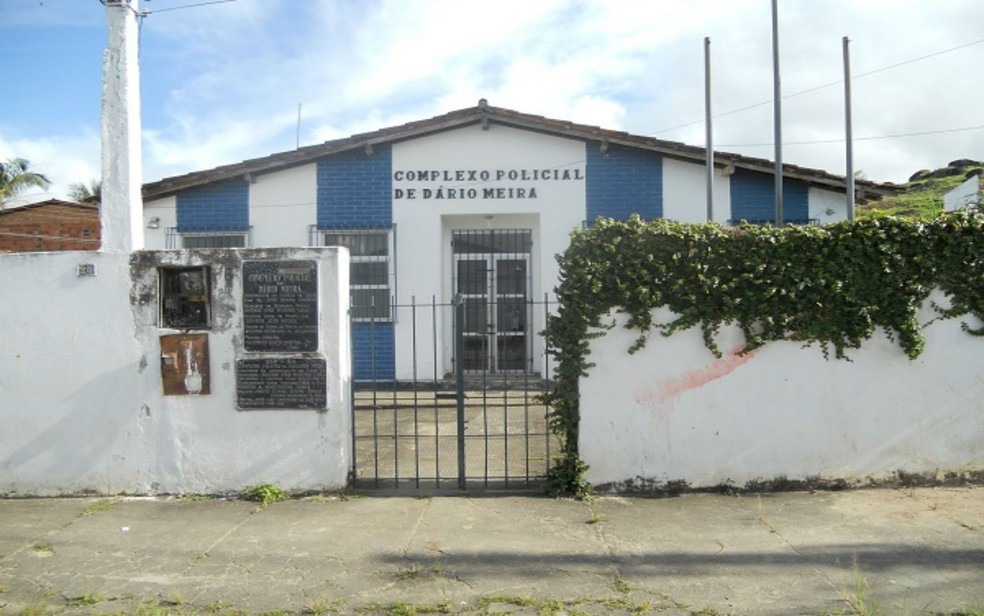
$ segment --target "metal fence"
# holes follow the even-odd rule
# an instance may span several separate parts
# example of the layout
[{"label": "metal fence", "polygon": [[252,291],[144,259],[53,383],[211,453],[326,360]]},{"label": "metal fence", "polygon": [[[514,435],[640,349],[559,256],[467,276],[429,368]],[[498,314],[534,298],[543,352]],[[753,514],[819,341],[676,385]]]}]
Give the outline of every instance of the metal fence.
[{"label": "metal fence", "polygon": [[[479,306],[458,296],[453,303],[391,304],[391,320],[379,322],[353,321],[354,362],[364,368],[354,367],[353,414],[354,489],[426,493],[493,490],[522,491],[539,489],[559,445],[548,425],[548,408],[539,400],[548,383],[550,368],[548,356],[533,325],[545,322],[549,304],[525,300],[523,326],[526,335],[522,361],[518,362],[515,327],[510,330],[510,362],[498,364],[492,360],[499,345],[494,323],[486,323],[480,332],[474,325],[478,316],[495,314],[499,308],[493,300]],[[515,298],[508,298],[510,314],[516,315]]]}]

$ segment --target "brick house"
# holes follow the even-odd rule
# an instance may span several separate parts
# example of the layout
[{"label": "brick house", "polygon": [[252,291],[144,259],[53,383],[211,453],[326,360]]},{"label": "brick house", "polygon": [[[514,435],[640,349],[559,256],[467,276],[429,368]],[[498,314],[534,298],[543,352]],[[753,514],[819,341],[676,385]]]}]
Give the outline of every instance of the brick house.
[{"label": "brick house", "polygon": [[0,252],[39,252],[85,250],[98,250],[100,246],[100,226],[99,209],[97,205],[52,199],[19,207],[0,210]]},{"label": "brick house", "polygon": [[[418,370],[442,374],[452,371],[451,327],[446,316],[420,325],[412,315],[414,305],[463,298],[466,306],[464,369],[476,371],[546,373],[544,348],[536,333],[542,330],[559,272],[554,256],[566,249],[570,232],[601,216],[625,220],[630,214],[689,222],[706,222],[704,148],[492,107],[483,100],[478,105],[428,119],[146,184],[143,188],[148,249],[345,245],[351,253],[350,288],[355,379],[402,379]],[[774,165],[772,161],[719,152],[714,158],[715,220],[723,225],[767,222],[774,217],[773,192]],[[784,166],[785,222],[820,225],[846,218],[845,179],[821,170]],[[423,340],[437,349],[435,366],[412,365],[405,350]],[[897,192],[894,186],[859,180],[858,194],[874,197]]]}]

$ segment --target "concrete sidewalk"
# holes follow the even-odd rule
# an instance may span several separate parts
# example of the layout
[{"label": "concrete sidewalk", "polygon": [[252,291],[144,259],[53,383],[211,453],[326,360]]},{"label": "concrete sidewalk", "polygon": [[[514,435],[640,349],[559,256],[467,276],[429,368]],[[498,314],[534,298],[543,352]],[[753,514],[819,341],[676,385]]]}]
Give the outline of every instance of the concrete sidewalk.
[{"label": "concrete sidewalk", "polygon": [[984,614],[984,487],[771,494],[759,496],[694,495],[660,499],[601,497],[585,502],[532,497],[318,498],[275,503],[264,509],[241,501],[174,499],[29,499],[0,501],[0,614],[75,613],[355,613],[405,614],[439,611],[462,613],[861,614],[876,607],[879,614]]}]

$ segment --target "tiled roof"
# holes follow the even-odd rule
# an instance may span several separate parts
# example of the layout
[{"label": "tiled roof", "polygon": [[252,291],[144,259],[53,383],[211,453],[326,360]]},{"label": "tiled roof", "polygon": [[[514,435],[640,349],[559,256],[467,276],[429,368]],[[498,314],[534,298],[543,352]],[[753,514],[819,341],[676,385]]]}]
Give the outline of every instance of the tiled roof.
[{"label": "tiled roof", "polygon": [[[378,144],[398,142],[448,130],[476,124],[504,125],[574,139],[619,145],[656,152],[668,157],[703,164],[706,157],[705,148],[586,125],[490,106],[482,99],[478,106],[457,110],[436,117],[378,130],[215,168],[163,179],[143,186],[144,199],[148,200],[167,196],[188,188],[241,176],[263,174],[311,162],[325,156],[355,149],[366,149]],[[783,164],[783,176],[831,190],[845,190],[845,178],[820,170]],[[732,165],[736,168],[768,174],[774,174],[774,161],[717,151],[714,165],[722,167]],[[862,199],[896,194],[904,190],[902,186],[856,179],[856,187]]]},{"label": "tiled roof", "polygon": [[6,208],[0,209],[0,216],[23,212],[35,209],[54,206],[83,209],[81,210],[92,210],[98,212],[99,206],[95,204],[75,202],[54,198],[19,206],[10,206]]}]

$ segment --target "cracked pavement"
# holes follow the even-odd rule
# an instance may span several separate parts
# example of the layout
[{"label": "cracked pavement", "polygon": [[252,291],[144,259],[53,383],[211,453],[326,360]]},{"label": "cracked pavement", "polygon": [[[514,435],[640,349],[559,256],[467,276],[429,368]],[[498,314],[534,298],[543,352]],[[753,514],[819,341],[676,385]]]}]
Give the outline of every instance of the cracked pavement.
[{"label": "cracked pavement", "polygon": [[[491,496],[316,498],[277,502],[264,509],[245,501],[162,498],[77,498],[0,500],[0,614],[20,614],[27,606],[45,605],[62,613],[120,613],[151,600],[187,611],[303,612],[317,606],[346,614],[357,610],[385,612],[385,605],[439,606],[448,611],[540,613],[542,606],[520,600],[557,601],[584,613],[627,613],[644,608],[664,614],[797,614],[854,613],[851,603],[860,600],[886,614],[953,614],[962,611],[984,611],[984,487],[891,489],[731,496],[695,495],[656,499],[604,496],[583,502],[535,497]],[[85,606],[72,599],[89,598]]]}]

